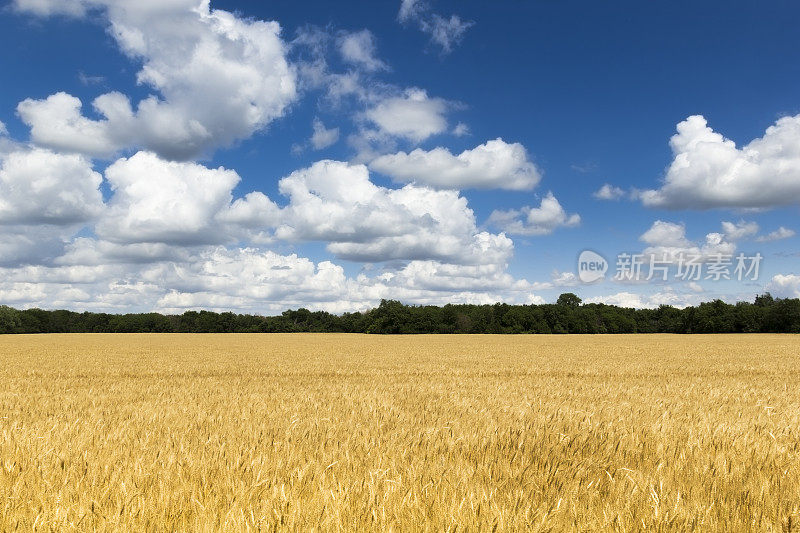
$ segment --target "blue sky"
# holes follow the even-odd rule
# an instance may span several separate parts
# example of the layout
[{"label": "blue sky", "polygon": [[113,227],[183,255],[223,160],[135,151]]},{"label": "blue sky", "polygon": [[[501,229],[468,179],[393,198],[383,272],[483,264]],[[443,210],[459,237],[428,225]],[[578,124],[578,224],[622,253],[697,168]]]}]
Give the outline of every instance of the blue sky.
[{"label": "blue sky", "polygon": [[[0,304],[114,311],[212,308],[266,313],[301,306],[338,312],[371,307],[384,297],[412,303],[487,302],[538,303],[570,290],[589,300],[635,306],[686,305],[716,298],[734,301],[768,290],[780,296],[800,296],[796,218],[800,196],[800,38],[795,24],[800,8],[793,2],[580,2],[530,1],[240,2],[230,1],[14,0],[0,10],[0,178]],[[721,257],[760,253],[765,257],[757,280],[636,282],[612,280],[618,253],[667,258],[675,269],[685,255],[697,255],[705,266]],[[583,284],[576,271],[579,252],[594,249],[610,262],[607,279]]]}]

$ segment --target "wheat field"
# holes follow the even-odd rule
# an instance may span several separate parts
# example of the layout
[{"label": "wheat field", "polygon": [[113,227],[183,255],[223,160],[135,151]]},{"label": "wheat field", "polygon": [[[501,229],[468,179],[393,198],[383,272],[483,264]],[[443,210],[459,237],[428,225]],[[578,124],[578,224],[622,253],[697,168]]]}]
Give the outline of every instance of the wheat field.
[{"label": "wheat field", "polygon": [[800,336],[373,336],[328,334],[196,335],[115,335],[0,336],[0,531],[67,531],[71,530],[162,531],[300,530],[305,531],[480,531],[489,530],[570,531],[781,531],[800,502]]}]

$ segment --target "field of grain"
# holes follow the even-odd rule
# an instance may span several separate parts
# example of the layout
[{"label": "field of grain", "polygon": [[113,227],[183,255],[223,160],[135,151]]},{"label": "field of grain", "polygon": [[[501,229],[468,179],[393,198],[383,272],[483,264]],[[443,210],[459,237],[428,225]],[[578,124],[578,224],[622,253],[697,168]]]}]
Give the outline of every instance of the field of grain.
[{"label": "field of grain", "polygon": [[800,336],[370,336],[314,334],[264,335],[61,335],[0,337],[0,531],[59,530],[397,530],[685,530],[778,531],[800,501]]}]

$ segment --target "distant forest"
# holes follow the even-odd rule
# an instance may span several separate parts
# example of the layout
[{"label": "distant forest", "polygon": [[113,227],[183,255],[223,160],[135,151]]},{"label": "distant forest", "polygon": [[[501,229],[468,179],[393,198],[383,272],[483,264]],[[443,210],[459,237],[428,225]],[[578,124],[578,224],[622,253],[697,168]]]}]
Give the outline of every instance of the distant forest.
[{"label": "distant forest", "polygon": [[480,305],[410,306],[391,300],[383,300],[377,308],[364,312],[337,315],[322,311],[314,312],[304,309],[286,311],[278,316],[241,315],[229,312],[189,311],[179,315],[164,315],[156,313],[114,314],[33,309],[19,310],[0,305],[0,333],[124,333],[147,332],[203,333],[276,332],[335,332],[380,334],[469,333],[526,334],[705,333],[800,333],[800,299],[777,299],[768,294],[756,297],[754,303],[742,302],[733,305],[717,300],[682,309],[664,305],[656,309],[633,309],[601,304],[584,304],[576,294],[566,293],[560,296],[555,304],[533,305]]}]

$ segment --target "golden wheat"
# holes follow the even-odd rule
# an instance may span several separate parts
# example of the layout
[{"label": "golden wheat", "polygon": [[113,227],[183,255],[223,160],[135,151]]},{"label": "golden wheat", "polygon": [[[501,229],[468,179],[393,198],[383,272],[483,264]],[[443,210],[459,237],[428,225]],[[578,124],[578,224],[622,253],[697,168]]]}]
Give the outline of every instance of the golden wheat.
[{"label": "golden wheat", "polygon": [[309,334],[271,335],[143,335],[14,336],[0,338],[0,530],[367,530],[666,530],[779,531],[800,502],[800,336],[376,336]]}]

